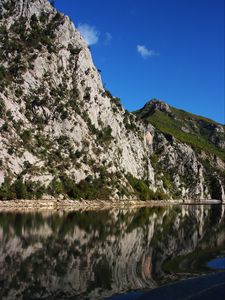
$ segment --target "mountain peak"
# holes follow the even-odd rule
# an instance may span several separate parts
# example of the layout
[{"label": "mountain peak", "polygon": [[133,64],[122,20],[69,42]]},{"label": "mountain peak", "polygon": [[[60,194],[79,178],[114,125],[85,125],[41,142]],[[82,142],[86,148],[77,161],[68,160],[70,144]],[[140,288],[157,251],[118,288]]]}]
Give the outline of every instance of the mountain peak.
[{"label": "mountain peak", "polygon": [[56,11],[49,1],[47,0],[0,0],[0,16],[6,18],[7,16],[8,22],[9,24],[13,22],[16,19],[20,17],[24,17],[28,19],[33,15],[35,15],[39,16],[42,12],[49,13]]},{"label": "mountain peak", "polygon": [[155,110],[165,111],[167,112],[171,112],[170,107],[167,103],[161,100],[155,99],[156,98],[152,99],[145,105],[149,106]]},{"label": "mountain peak", "polygon": [[165,102],[161,100],[154,98],[153,98],[144,105],[145,106],[138,111],[134,113],[137,113],[141,118],[145,118],[151,115],[156,111],[158,110],[158,111],[171,113],[171,110],[169,105]]}]

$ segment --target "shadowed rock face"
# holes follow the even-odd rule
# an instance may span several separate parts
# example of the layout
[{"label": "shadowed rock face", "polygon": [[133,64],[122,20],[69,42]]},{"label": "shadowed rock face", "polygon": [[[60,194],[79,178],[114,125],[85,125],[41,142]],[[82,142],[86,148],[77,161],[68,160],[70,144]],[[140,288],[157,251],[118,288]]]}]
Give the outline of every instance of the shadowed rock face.
[{"label": "shadowed rock face", "polygon": [[[224,246],[225,239],[224,224],[224,207],[219,206],[207,207],[199,206],[164,208],[154,208],[125,211],[82,212],[70,213],[36,214],[0,214],[0,299],[67,299],[76,297],[72,299],[101,299],[109,295],[135,289],[152,288],[169,279],[169,275],[163,269],[164,264],[174,259],[179,255],[183,256],[178,273],[191,273],[190,265],[188,259],[190,253],[208,252]],[[176,271],[171,270],[173,278],[177,278]]]}]

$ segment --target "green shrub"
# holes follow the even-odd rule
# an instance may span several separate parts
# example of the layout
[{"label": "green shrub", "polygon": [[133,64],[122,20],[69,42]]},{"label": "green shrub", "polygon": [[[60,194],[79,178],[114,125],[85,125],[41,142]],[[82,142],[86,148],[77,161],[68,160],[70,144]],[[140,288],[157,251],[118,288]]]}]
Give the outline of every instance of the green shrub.
[{"label": "green shrub", "polygon": [[28,130],[24,130],[22,134],[21,133],[21,138],[25,144],[29,144],[31,142],[32,138],[32,133],[30,129]]},{"label": "green shrub", "polygon": [[54,196],[57,196],[64,193],[64,186],[62,182],[62,181],[55,179],[54,178],[50,185],[50,187],[51,191]]},{"label": "green shrub", "polygon": [[46,191],[45,185],[44,187],[39,181],[35,182],[30,181],[26,181],[24,184],[27,191],[27,199],[41,199],[43,195]]},{"label": "green shrub", "polygon": [[103,93],[103,97],[108,97],[112,99],[113,99],[113,97],[110,91],[109,90],[105,90]]},{"label": "green shrub", "polygon": [[150,190],[144,181],[140,180],[136,178],[130,174],[128,174],[127,177],[127,179],[130,184],[141,201],[142,200],[148,200],[150,195]]},{"label": "green shrub", "polygon": [[28,194],[27,192],[27,188],[22,179],[17,179],[14,184],[14,186],[17,200],[18,199],[27,199]]},{"label": "green shrub", "polygon": [[34,13],[31,17],[30,23],[32,28],[37,28],[38,26],[38,19],[36,15]]},{"label": "green shrub", "polygon": [[43,12],[42,12],[39,18],[40,22],[43,24],[47,23],[49,17],[47,13]]},{"label": "green shrub", "polygon": [[138,199],[143,200],[162,200],[168,198],[166,194],[161,191],[161,190],[154,192],[151,190],[149,188],[146,183],[142,180],[136,178],[132,175],[129,173],[126,177],[130,185],[131,185],[135,192],[138,197]]},{"label": "green shrub", "polygon": [[69,137],[65,135],[62,135],[57,138],[57,143],[62,146],[68,146],[70,144],[70,140]]},{"label": "green shrub", "polygon": [[153,194],[153,198],[151,199],[156,200],[161,200],[168,199],[168,195],[164,193],[160,188],[159,190],[158,190],[154,193]]},{"label": "green shrub", "polygon": [[0,101],[0,117],[1,119],[4,115],[6,110],[5,104],[1,98]]},{"label": "green shrub", "polygon": [[7,122],[5,122],[0,129],[0,131],[8,131],[9,126]]},{"label": "green shrub", "polygon": [[20,97],[23,95],[23,90],[21,88],[17,88],[15,91],[15,96],[19,98]]},{"label": "green shrub", "polygon": [[6,77],[6,70],[4,66],[2,64],[0,67],[0,82],[4,81]]},{"label": "green shrub", "polygon": [[81,198],[81,196],[78,188],[77,187],[76,183],[66,175],[61,175],[60,178],[64,192],[71,198],[73,199],[77,199]]},{"label": "green shrub", "polygon": [[14,183],[11,183],[9,177],[6,177],[4,182],[0,188],[0,200],[24,199],[35,199],[33,198],[39,199],[41,198],[44,192],[46,192],[46,188],[40,184],[39,180],[38,182],[27,181],[23,181],[22,177],[18,177]]},{"label": "green shrub", "polygon": [[0,200],[8,200],[16,198],[16,196],[14,192],[11,187],[11,183],[9,177],[6,177],[3,183],[0,187]]},{"label": "green shrub", "polygon": [[[64,17],[58,13],[53,17],[53,18],[50,23],[42,27],[37,18],[34,14],[31,18],[31,29],[30,33],[26,39],[25,42],[26,46],[36,49],[37,49],[41,50],[42,46],[47,46],[50,53],[51,52],[55,49],[50,46],[52,45],[52,41],[55,37],[54,31],[56,30],[59,25],[63,23],[64,19]],[[41,16],[41,21],[45,22],[46,23],[47,18],[43,13]]]},{"label": "green shrub", "polygon": [[111,141],[113,137],[112,138],[111,132],[112,134],[112,129],[109,125],[107,126],[101,130],[98,130],[97,136],[100,142],[105,143]]},{"label": "green shrub", "polygon": [[164,188],[167,189],[171,189],[172,181],[171,183],[170,177],[166,174],[164,174],[162,178]]},{"label": "green shrub", "polygon": [[8,36],[8,32],[6,26],[0,26],[0,35],[1,39],[7,38]]},{"label": "green shrub", "polygon": [[60,176],[60,180],[62,184],[64,192],[67,195],[72,199],[85,199],[89,200],[98,199],[108,199],[110,196],[110,190],[108,186],[107,185],[107,179],[110,175],[102,172],[99,177],[100,178],[95,178],[95,179],[90,176],[86,176],[88,177],[77,184],[70,178],[66,175],[64,175]]}]

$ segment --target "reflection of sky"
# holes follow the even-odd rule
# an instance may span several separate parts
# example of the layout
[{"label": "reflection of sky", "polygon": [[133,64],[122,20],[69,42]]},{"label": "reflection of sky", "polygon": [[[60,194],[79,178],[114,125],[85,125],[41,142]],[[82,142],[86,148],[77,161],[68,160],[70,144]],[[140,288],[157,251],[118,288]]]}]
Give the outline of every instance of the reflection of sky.
[{"label": "reflection of sky", "polygon": [[223,258],[217,258],[212,260],[208,263],[208,267],[212,268],[213,269],[225,269],[225,257],[221,257]]}]

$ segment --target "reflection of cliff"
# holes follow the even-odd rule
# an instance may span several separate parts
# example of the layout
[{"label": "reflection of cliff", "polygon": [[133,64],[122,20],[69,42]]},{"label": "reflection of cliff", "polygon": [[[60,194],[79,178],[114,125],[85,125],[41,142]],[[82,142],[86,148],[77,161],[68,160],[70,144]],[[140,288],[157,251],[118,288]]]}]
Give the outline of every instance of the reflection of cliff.
[{"label": "reflection of cliff", "polygon": [[137,289],[156,286],[158,277],[163,275],[162,263],[169,258],[192,252],[196,247],[205,248],[218,245],[224,243],[225,224],[224,215],[224,207],[216,206],[212,208],[197,206],[187,206],[183,207],[154,208],[126,211],[118,211],[48,214],[0,214],[0,299],[38,299],[42,298],[63,299],[76,295],[75,299],[100,299],[112,294],[132,289]]}]

